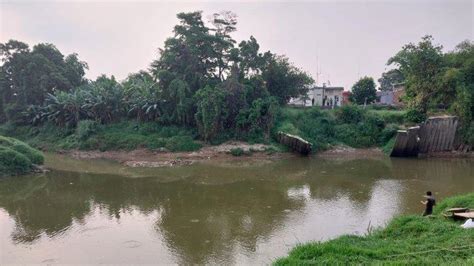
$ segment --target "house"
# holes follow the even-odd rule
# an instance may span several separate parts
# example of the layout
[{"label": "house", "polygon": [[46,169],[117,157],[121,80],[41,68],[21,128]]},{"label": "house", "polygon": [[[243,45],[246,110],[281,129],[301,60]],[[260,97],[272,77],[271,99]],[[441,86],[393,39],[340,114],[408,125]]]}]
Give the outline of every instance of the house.
[{"label": "house", "polygon": [[376,94],[377,94],[376,103],[382,105],[393,105],[394,103],[394,92],[392,91],[377,91]]},{"label": "house", "polygon": [[342,105],[346,105],[350,103],[351,102],[350,100],[351,92],[349,91],[343,91],[342,93],[343,97],[342,95],[343,99],[342,97],[343,101],[342,99]]},{"label": "house", "polygon": [[290,100],[289,105],[297,106],[301,107],[320,106],[324,108],[332,108],[337,107],[342,105],[344,87],[327,87],[324,83],[323,86],[316,86],[309,88],[307,94],[298,98],[294,98]]},{"label": "house", "polygon": [[393,91],[394,95],[394,99],[393,104],[397,106],[404,106],[402,99],[405,95],[405,85],[402,83],[395,85]]},{"label": "house", "polygon": [[377,91],[377,95],[376,104],[382,105],[403,106],[402,98],[405,94],[405,88],[403,83],[399,84],[397,84],[393,86],[393,90],[389,91]]}]

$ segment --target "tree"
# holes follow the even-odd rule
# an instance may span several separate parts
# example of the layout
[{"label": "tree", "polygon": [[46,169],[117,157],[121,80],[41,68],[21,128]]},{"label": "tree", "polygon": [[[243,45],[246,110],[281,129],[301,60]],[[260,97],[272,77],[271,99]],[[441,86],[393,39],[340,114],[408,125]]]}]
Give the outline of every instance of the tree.
[{"label": "tree", "polygon": [[356,103],[357,104],[369,104],[375,101],[376,99],[376,94],[375,83],[372,77],[363,77],[358,81],[354,84],[352,88],[351,101]]},{"label": "tree", "polygon": [[389,59],[387,64],[396,66],[406,79],[406,94],[408,98],[409,107],[413,108],[422,113],[426,113],[428,107],[437,94],[442,91],[443,86],[439,82],[443,73],[443,63],[442,46],[433,44],[433,38],[428,35],[423,37],[421,41],[417,44],[410,43],[406,45],[393,57]]},{"label": "tree", "polygon": [[383,91],[392,91],[394,87],[394,85],[401,83],[404,81],[404,77],[400,70],[396,69],[393,69],[381,74],[383,76],[377,80],[380,84],[380,90]]},{"label": "tree", "polygon": [[212,87],[208,85],[202,89],[198,90],[195,96],[197,107],[197,111],[195,115],[197,125],[201,136],[205,141],[209,141],[216,136],[223,128],[223,123],[226,118],[225,99],[225,93],[221,88],[217,87]]},{"label": "tree", "polygon": [[84,75],[87,64],[78,59],[77,54],[73,54],[66,57],[52,44],[36,44],[31,51],[26,44],[13,40],[4,44],[0,44],[0,53],[3,64],[0,68],[0,90],[4,115],[13,122],[21,122],[21,113],[26,110],[29,105],[42,105],[47,95],[59,91],[71,91],[76,87],[86,83]]},{"label": "tree", "polygon": [[266,85],[266,87],[271,96],[275,96],[281,105],[288,103],[291,98],[306,94],[309,85],[313,83],[314,81],[309,75],[290,63],[287,57],[273,55],[268,61],[268,63],[264,69],[262,75]]}]

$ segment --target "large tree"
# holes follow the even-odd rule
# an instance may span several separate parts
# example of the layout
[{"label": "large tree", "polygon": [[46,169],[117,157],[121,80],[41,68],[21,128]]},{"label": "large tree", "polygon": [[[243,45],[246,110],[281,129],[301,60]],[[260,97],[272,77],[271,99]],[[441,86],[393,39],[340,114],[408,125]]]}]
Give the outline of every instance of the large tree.
[{"label": "large tree", "polygon": [[375,83],[372,77],[363,77],[354,84],[352,88],[351,100],[356,103],[359,104],[369,104],[375,101],[376,99],[376,94]]},{"label": "large tree", "polygon": [[27,44],[12,40],[8,42],[0,45],[0,52],[2,63],[0,70],[0,91],[3,111],[9,118],[15,122],[20,119],[21,113],[30,105],[39,105],[43,104],[47,94],[57,91],[70,91],[86,82],[84,75],[87,68],[87,64],[79,60],[76,54],[72,54],[65,57],[53,44],[36,44],[31,51]]},{"label": "large tree", "polygon": [[194,116],[197,106],[195,93],[206,86],[222,88],[226,93],[226,101],[231,108],[226,127],[234,127],[236,122],[232,122],[238,113],[238,109],[250,104],[259,97],[275,96],[281,104],[287,103],[290,98],[299,96],[305,93],[308,85],[313,82],[312,78],[289,62],[288,58],[267,52],[261,53],[259,44],[252,35],[248,41],[243,41],[237,46],[231,35],[236,29],[237,20],[235,14],[226,11],[214,14],[210,16],[207,24],[203,22],[202,12],[178,13],[179,24],[174,27],[174,35],[166,40],[164,48],[160,50],[160,56],[151,65],[151,72],[159,84],[162,91],[161,95],[165,103],[164,111],[170,122],[185,125],[194,125],[195,120],[189,118]]},{"label": "large tree", "polygon": [[273,55],[269,60],[263,71],[262,75],[269,93],[273,96],[275,96],[280,104],[286,104],[291,98],[303,95],[308,91],[308,86],[312,84],[314,81],[308,74],[291,64],[287,57]]},{"label": "large tree", "polygon": [[387,65],[396,65],[405,78],[406,84],[406,93],[410,107],[414,108],[422,113],[426,113],[428,107],[437,94],[443,90],[443,87],[439,81],[443,73],[444,62],[443,61],[442,46],[434,44],[432,36],[424,36],[421,41],[417,44],[410,43],[406,45],[393,57],[389,59]]}]

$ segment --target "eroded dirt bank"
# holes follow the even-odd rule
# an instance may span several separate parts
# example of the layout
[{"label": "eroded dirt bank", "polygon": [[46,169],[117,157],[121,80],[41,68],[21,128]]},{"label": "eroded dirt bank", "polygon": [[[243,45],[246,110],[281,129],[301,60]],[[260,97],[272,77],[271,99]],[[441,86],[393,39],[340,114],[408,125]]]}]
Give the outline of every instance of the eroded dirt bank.
[{"label": "eroded dirt bank", "polygon": [[[133,167],[170,167],[175,166],[190,165],[197,162],[205,162],[207,161],[227,163],[252,161],[270,161],[293,157],[301,155],[289,152],[269,152],[271,146],[263,144],[250,144],[243,142],[234,141],[215,146],[206,146],[197,151],[191,152],[177,152],[155,151],[144,149],[140,149],[129,151],[85,151],[73,150],[59,152],[77,159],[107,159],[116,161],[126,166]],[[382,158],[385,156],[380,149],[376,148],[364,149],[357,149],[344,146],[337,146],[332,149],[309,156],[315,157],[337,159]],[[247,154],[240,156],[233,156],[230,151],[237,148],[244,150]]]},{"label": "eroded dirt bank", "polygon": [[[270,146],[262,144],[250,144],[243,142],[232,141],[220,145],[212,146],[206,146],[197,151],[189,152],[177,152],[155,151],[144,149],[140,149],[129,151],[84,151],[74,150],[61,152],[74,158],[81,159],[108,159],[117,161],[126,166],[133,167],[164,167],[185,165],[189,165],[197,162],[208,161],[220,161],[227,162],[253,160],[274,160],[294,156],[298,156],[291,153],[273,152],[268,151]],[[234,156],[230,154],[230,150],[240,148],[248,154],[240,156]]]}]

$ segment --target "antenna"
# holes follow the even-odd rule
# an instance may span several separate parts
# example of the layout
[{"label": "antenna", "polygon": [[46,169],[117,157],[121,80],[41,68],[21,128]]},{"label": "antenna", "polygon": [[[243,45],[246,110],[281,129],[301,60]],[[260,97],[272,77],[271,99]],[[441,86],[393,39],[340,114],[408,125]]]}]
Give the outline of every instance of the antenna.
[{"label": "antenna", "polygon": [[319,77],[321,74],[321,69],[318,55],[316,58],[316,87],[319,83]]}]

